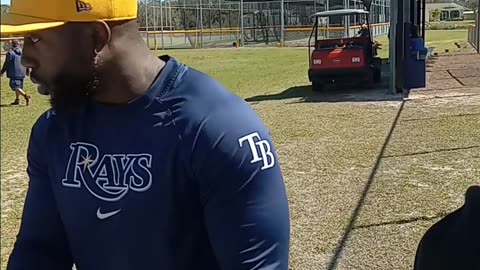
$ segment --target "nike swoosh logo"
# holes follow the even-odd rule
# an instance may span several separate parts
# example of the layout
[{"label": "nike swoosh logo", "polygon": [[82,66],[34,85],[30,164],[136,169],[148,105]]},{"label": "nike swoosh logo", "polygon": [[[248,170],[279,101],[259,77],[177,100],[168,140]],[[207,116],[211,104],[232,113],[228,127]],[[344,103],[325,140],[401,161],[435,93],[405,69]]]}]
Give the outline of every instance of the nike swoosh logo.
[{"label": "nike swoosh logo", "polygon": [[119,209],[115,211],[105,213],[101,213],[101,208],[99,207],[97,211],[97,218],[101,220],[103,220],[115,215],[121,211],[121,209]]}]

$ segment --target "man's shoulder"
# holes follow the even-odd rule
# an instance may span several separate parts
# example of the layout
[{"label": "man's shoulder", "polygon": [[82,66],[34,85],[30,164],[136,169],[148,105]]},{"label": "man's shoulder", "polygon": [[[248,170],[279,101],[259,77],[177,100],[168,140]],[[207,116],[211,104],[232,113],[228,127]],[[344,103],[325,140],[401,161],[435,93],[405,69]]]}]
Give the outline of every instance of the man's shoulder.
[{"label": "man's shoulder", "polygon": [[185,73],[178,86],[178,88],[173,91],[178,93],[181,100],[183,100],[182,105],[182,109],[194,119],[202,119],[206,117],[215,115],[215,112],[229,113],[233,110],[241,108],[247,108],[248,104],[231,90],[215,79],[204,73],[194,69],[190,69]]},{"label": "man's shoulder", "polygon": [[41,121],[41,120],[49,122],[53,121],[56,117],[56,112],[52,109],[50,109],[46,111],[39,117],[39,119],[37,120]]},{"label": "man's shoulder", "polygon": [[53,109],[49,109],[40,115],[37,119],[35,123],[32,128],[32,133],[35,134],[41,133],[43,134],[47,132],[47,131],[53,123],[55,121],[56,115],[55,111]]},{"label": "man's shoulder", "polygon": [[217,80],[209,75],[193,68],[189,68],[178,80],[178,88],[173,91],[179,93],[180,96],[184,96],[186,101],[185,105],[190,107],[199,109],[210,112],[217,109],[226,108],[232,106],[238,106],[242,107],[248,104],[231,90]]},{"label": "man's shoulder", "polygon": [[[188,66],[184,65],[176,71],[173,80],[169,83],[165,83],[170,87],[165,94],[158,98],[163,104],[168,106],[175,120],[175,123],[183,137],[201,132],[215,133],[235,128],[240,128],[262,122],[252,107],[243,99],[239,96],[235,94],[234,89],[230,89],[211,76],[203,72]],[[249,122],[242,121],[242,119],[249,119]]]},{"label": "man's shoulder", "polygon": [[248,129],[252,127],[263,127],[263,122],[251,105],[239,96],[216,80],[208,75],[194,69],[189,69],[184,75],[183,82],[179,83],[178,88],[171,92],[178,93],[177,99],[181,102],[180,109],[175,111],[181,114],[179,123],[184,123],[184,127],[189,126],[194,128],[189,130],[195,133],[199,132],[216,133],[223,133],[227,131]]}]

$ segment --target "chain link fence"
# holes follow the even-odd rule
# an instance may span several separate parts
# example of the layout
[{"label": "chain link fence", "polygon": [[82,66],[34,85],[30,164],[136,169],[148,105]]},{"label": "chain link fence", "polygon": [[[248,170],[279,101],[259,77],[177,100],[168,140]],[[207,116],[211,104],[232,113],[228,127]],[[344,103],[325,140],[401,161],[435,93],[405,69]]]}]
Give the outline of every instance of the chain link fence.
[{"label": "chain link fence", "polygon": [[[205,3],[206,0],[197,0],[193,3],[186,0],[182,3],[178,2],[154,2],[144,9],[145,22],[142,26],[143,35],[148,45],[153,49],[196,48],[209,48],[247,46],[306,46],[313,22],[311,15],[320,11],[346,8],[357,9],[363,9],[363,0],[327,0],[317,1],[285,0],[283,4],[283,10],[280,1],[270,1],[258,2],[250,1],[240,2],[232,0],[229,2]],[[390,0],[374,0],[371,7],[369,20],[372,25],[372,36],[387,35],[390,13]],[[347,32],[350,36],[358,31],[363,21],[355,16],[351,16],[349,23],[343,17],[331,18],[328,23],[328,28],[332,35],[345,36]],[[282,24],[282,11],[283,11],[283,27]],[[347,31],[345,25],[349,26]]]},{"label": "chain link fence", "polygon": [[[283,0],[283,10],[281,1],[276,0],[272,1],[230,0],[212,0],[155,0],[146,2],[139,2],[139,9],[138,20],[143,38],[151,49],[219,48],[224,47],[253,46],[307,46],[313,23],[311,15],[321,11],[347,8],[354,9],[363,9],[363,0]],[[373,37],[388,34],[390,11],[390,0],[372,0],[369,18]],[[358,16],[350,16],[350,23],[341,17],[332,17],[324,27],[328,27],[329,37],[353,35],[358,31],[364,22]],[[2,37],[2,54],[11,41],[8,37]]]}]

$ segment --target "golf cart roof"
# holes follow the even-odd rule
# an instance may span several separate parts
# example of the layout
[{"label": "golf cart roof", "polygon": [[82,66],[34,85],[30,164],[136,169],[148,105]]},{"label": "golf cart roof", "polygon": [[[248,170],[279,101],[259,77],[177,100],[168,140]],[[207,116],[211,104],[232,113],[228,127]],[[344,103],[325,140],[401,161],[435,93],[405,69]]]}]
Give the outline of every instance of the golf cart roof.
[{"label": "golf cart roof", "polygon": [[369,14],[369,12],[363,9],[341,9],[337,10],[333,10],[318,12],[310,16],[315,17],[322,17],[341,16],[353,15],[364,14]]}]

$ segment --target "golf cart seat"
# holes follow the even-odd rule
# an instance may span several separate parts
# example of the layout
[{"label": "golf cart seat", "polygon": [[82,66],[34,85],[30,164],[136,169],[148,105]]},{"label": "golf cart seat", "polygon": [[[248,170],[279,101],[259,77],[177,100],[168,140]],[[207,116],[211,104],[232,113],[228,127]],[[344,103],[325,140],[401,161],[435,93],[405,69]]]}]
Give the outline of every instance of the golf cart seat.
[{"label": "golf cart seat", "polygon": [[354,37],[350,38],[335,39],[321,40],[317,40],[317,41],[315,45],[315,50],[324,50],[342,48],[355,48],[360,49],[365,48],[369,45],[370,41],[369,41],[368,37]]},{"label": "golf cart seat", "polygon": [[335,49],[340,47],[344,47],[342,46],[344,45],[336,42],[327,42],[323,43],[319,43],[317,47],[316,45],[316,50],[328,50]]}]

